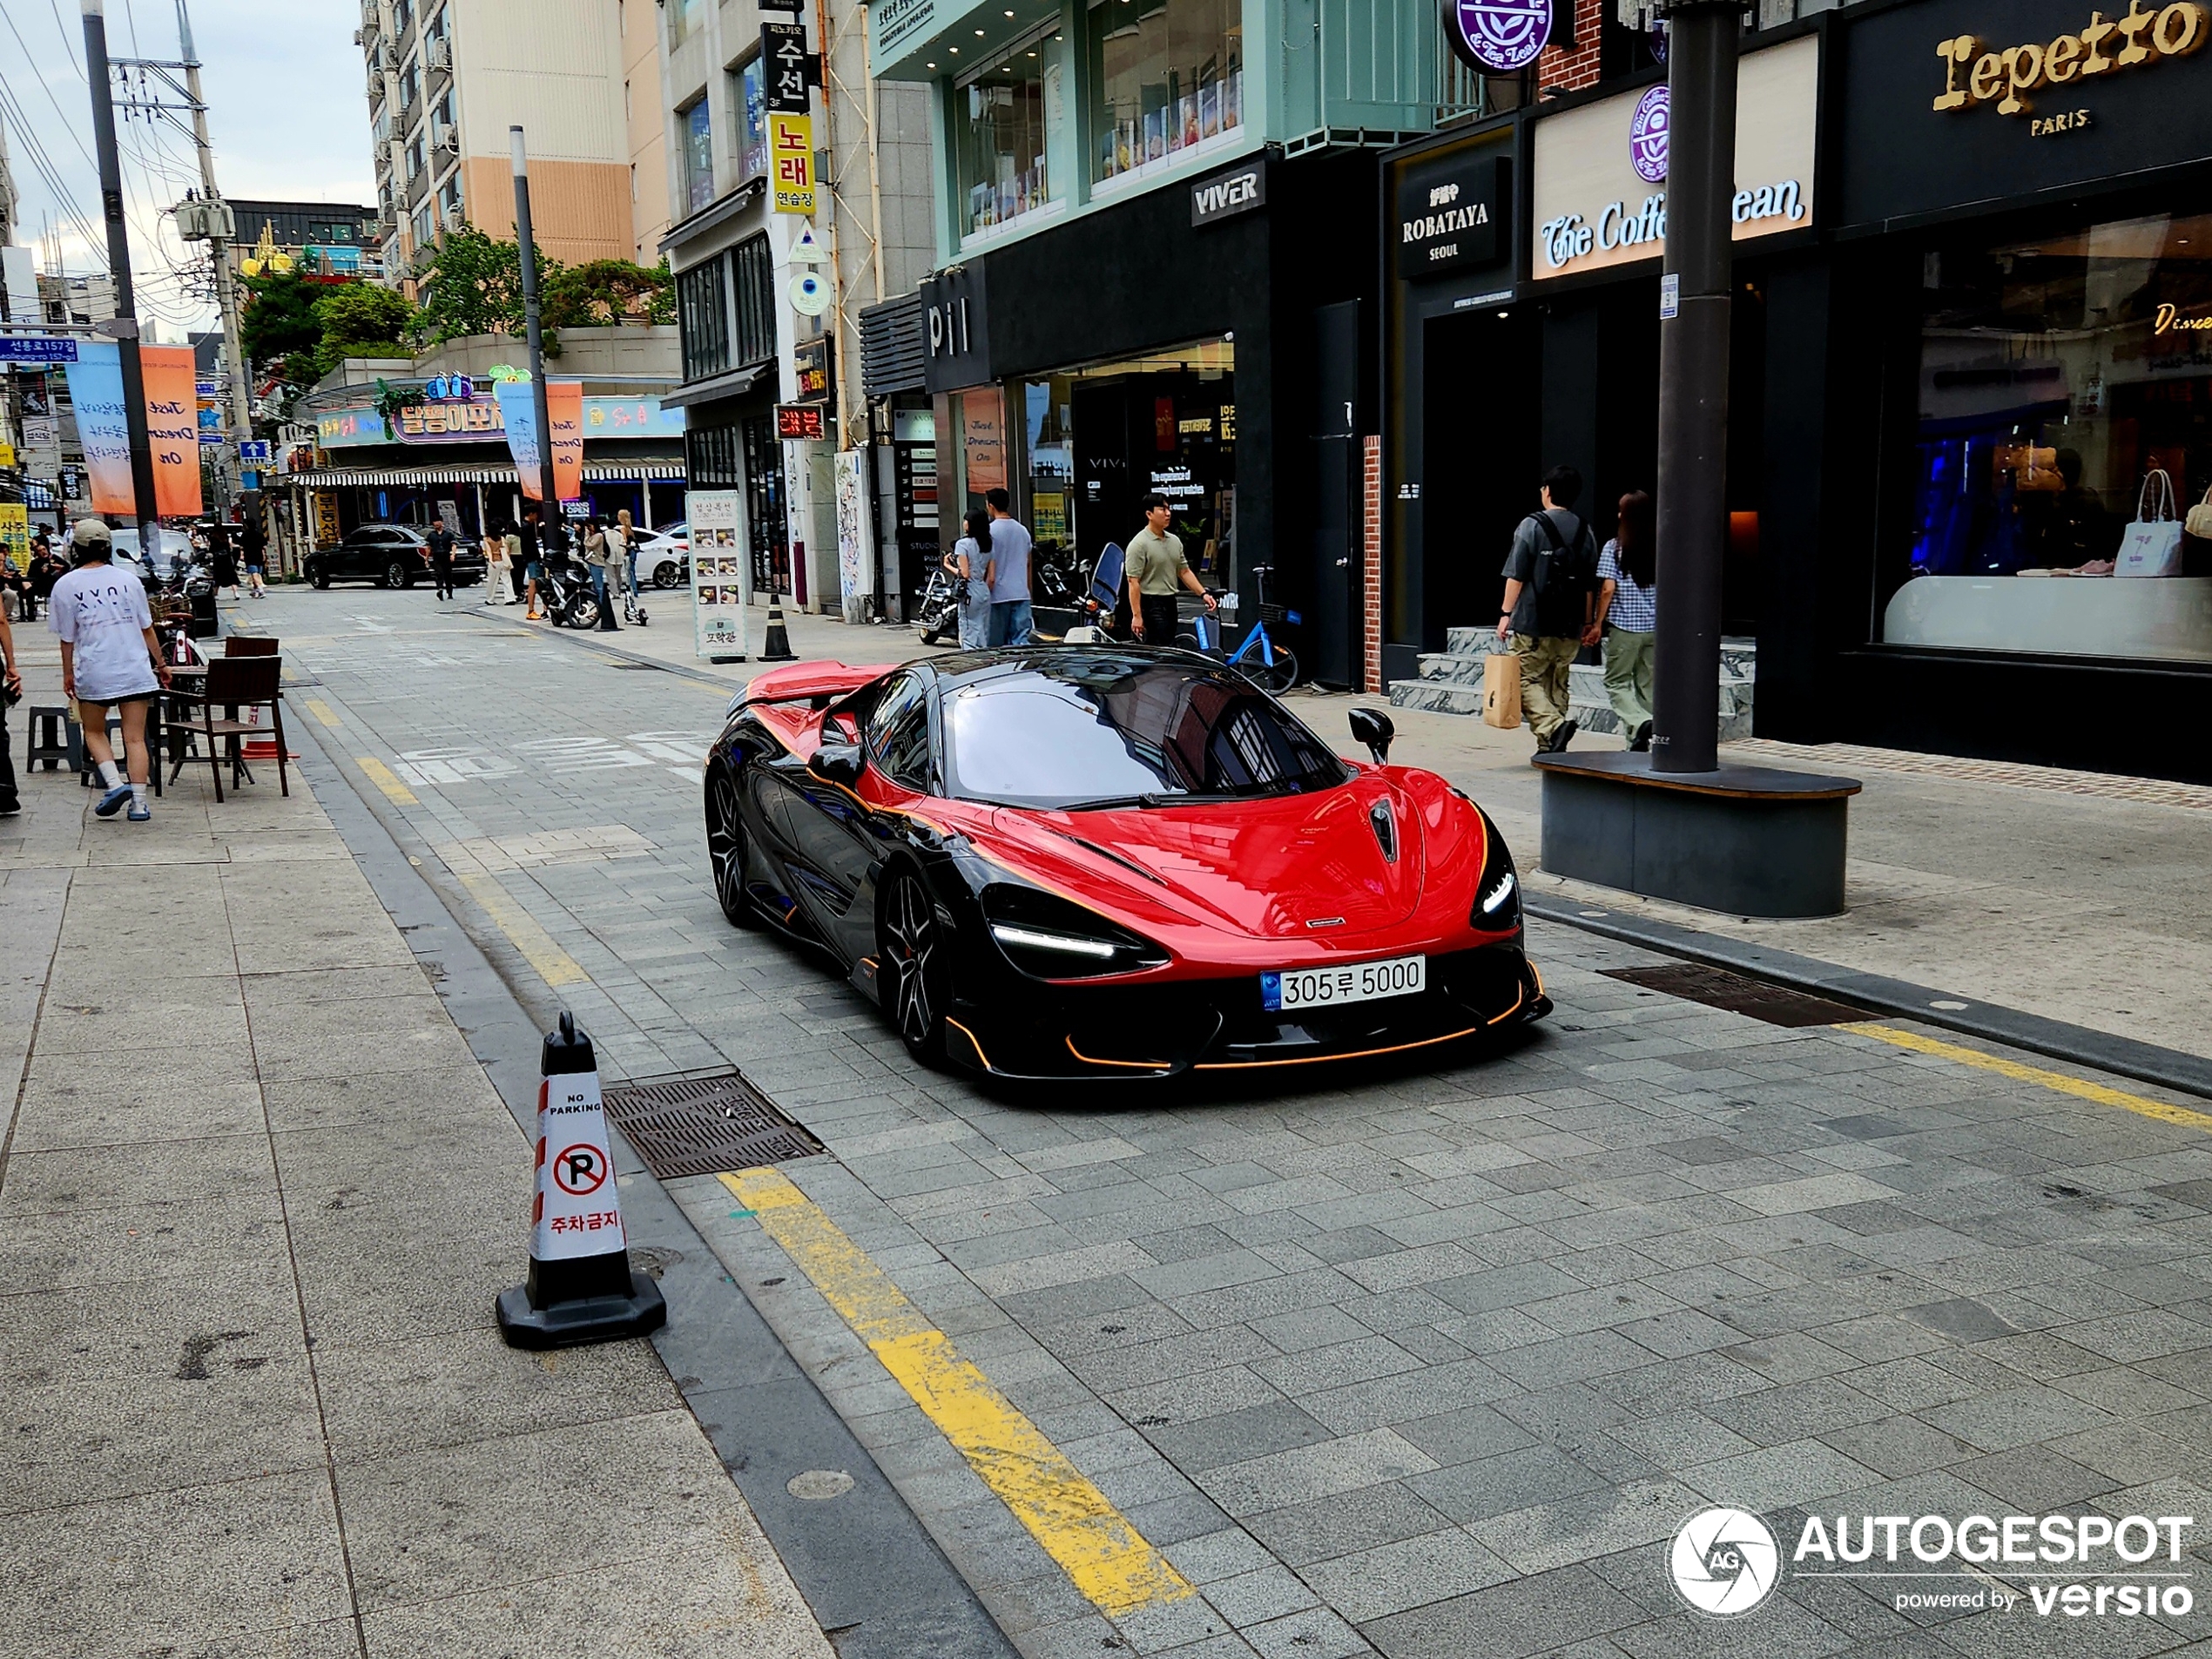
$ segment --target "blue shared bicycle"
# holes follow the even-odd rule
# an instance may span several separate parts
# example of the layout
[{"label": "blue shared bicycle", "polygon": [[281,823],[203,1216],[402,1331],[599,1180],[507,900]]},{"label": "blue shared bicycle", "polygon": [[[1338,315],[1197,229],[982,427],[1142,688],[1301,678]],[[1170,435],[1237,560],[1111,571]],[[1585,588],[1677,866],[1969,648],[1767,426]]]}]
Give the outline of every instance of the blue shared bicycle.
[{"label": "blue shared bicycle", "polygon": [[[1256,620],[1250,632],[1226,661],[1263,690],[1278,695],[1295,685],[1300,671],[1292,650],[1274,641],[1266,630],[1271,611],[1276,620],[1294,626],[1301,621],[1299,614],[1265,603],[1266,578],[1273,572],[1271,565],[1253,566],[1249,572],[1253,581]],[[1208,652],[1217,645],[1219,624],[1213,617],[1202,616],[1195,619],[1195,631],[1179,636],[1177,643]]]}]

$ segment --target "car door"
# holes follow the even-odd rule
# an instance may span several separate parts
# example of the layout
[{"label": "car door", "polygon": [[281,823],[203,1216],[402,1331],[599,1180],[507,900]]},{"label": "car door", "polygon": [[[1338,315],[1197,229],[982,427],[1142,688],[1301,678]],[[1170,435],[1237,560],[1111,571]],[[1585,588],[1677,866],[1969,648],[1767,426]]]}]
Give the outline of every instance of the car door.
[{"label": "car door", "polygon": [[928,727],[927,683],[919,673],[904,672],[889,681],[860,720],[860,733],[868,771],[857,789],[845,789],[802,771],[791,779],[792,792],[785,802],[797,860],[804,871],[803,884],[823,930],[851,961],[873,949],[873,916],[855,901],[866,887],[887,830],[872,803],[904,791],[888,768],[894,764],[912,772],[917,735],[926,771]]},{"label": "car door", "polygon": [[364,526],[349,532],[341,544],[341,569],[335,573],[350,579],[381,577],[382,567],[382,530]]}]

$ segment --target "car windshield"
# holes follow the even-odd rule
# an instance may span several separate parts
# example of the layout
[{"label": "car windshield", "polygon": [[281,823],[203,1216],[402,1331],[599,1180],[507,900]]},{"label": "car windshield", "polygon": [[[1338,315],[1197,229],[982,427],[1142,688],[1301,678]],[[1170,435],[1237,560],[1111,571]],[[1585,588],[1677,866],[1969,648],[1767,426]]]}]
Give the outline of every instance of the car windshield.
[{"label": "car windshield", "polygon": [[1064,811],[1118,806],[1168,806],[1204,799],[1243,799],[1328,789],[1345,780],[1346,769],[1318,738],[1236,672],[1195,661],[1087,651],[955,685],[944,702],[948,788],[958,798],[1004,805]]}]

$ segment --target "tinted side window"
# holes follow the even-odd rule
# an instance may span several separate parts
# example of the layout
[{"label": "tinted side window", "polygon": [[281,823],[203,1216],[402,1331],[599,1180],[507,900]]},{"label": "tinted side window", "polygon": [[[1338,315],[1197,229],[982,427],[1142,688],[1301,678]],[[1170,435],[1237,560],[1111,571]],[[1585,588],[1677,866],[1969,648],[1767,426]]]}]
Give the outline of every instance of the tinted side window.
[{"label": "tinted side window", "polygon": [[927,690],[921,678],[908,674],[896,680],[879,700],[868,719],[865,735],[867,745],[877,765],[889,775],[909,787],[926,787],[929,775],[929,744]]}]

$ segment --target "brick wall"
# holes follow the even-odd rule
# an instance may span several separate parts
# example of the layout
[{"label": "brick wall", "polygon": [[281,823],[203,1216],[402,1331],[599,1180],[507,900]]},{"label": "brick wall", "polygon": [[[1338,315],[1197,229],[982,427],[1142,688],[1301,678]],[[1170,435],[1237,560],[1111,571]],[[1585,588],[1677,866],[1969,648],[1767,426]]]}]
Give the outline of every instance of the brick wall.
[{"label": "brick wall", "polygon": [[1552,48],[1539,59],[1537,90],[1558,87],[1575,91],[1596,84],[1600,73],[1600,44],[1603,24],[1613,0],[1574,0],[1576,39],[1581,43],[1572,52]]},{"label": "brick wall", "polygon": [[1379,435],[1369,435],[1363,440],[1363,574],[1364,668],[1363,690],[1372,696],[1383,691],[1381,662],[1383,631],[1382,604],[1382,451]]}]

